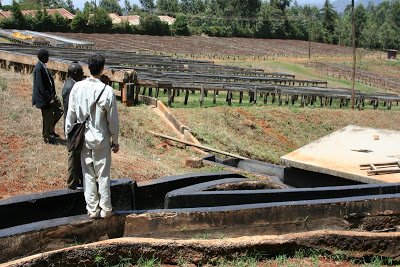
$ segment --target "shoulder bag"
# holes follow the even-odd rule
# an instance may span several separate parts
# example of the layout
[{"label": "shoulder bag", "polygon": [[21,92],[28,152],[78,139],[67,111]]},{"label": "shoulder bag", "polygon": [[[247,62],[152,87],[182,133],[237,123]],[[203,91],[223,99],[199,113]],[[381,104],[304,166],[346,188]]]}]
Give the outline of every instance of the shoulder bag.
[{"label": "shoulder bag", "polygon": [[76,122],[72,124],[72,126],[70,129],[67,134],[67,148],[69,152],[79,152],[82,150],[84,141],[85,139],[85,133],[86,123],[90,115],[100,98],[105,89],[106,85],[105,85],[101,92],[94,103],[93,104],[86,119],[81,123]]}]

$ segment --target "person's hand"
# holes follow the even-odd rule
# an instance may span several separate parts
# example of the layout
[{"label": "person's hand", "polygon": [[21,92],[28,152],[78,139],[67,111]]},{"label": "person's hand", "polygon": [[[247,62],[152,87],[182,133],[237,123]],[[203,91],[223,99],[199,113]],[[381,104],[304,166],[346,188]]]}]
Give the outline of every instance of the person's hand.
[{"label": "person's hand", "polygon": [[103,83],[108,85],[110,81],[110,78],[105,74],[107,73],[104,73],[100,75],[100,79]]},{"label": "person's hand", "polygon": [[115,154],[116,153],[119,151],[119,144],[112,144],[112,150]]}]

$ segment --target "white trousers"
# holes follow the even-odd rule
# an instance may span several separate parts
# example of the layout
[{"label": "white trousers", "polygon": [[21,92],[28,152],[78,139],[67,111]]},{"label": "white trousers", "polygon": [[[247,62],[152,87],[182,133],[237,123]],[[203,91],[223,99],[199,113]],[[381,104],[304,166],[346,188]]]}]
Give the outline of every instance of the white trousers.
[{"label": "white trousers", "polygon": [[[84,144],[81,154],[82,171],[84,179],[84,194],[86,202],[86,207],[89,216],[98,214],[102,209],[107,213],[112,211],[111,199],[110,184],[111,152],[110,144],[101,149],[89,149]],[[98,187],[97,189],[96,178],[98,182]]]}]

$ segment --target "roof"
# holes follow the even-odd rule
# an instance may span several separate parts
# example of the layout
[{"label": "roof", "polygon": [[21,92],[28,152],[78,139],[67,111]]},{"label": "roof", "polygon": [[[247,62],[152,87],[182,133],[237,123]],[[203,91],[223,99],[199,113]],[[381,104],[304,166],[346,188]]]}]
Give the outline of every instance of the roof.
[{"label": "roof", "polygon": [[[53,16],[57,11],[62,17],[72,20],[74,17],[74,15],[67,10],[63,8],[59,8],[55,9],[46,9],[47,13]],[[12,16],[12,12],[10,11],[1,11],[0,14],[0,19],[5,18],[11,18]],[[37,10],[22,10],[21,12],[23,16],[28,15],[35,16]]]},{"label": "roof", "polygon": [[164,21],[168,23],[168,25],[172,25],[174,23],[175,19],[175,18],[168,16],[158,16],[162,22],[163,21]]},{"label": "roof", "polygon": [[134,25],[139,25],[140,23],[140,17],[137,15],[131,15],[127,16],[120,16],[121,20],[128,20],[129,24]]},{"label": "roof", "polygon": [[[118,15],[114,13],[111,13],[109,14],[113,24],[118,23],[119,23],[123,20],[128,20],[129,24],[132,25],[139,25],[140,23],[140,16],[136,15],[122,16],[118,16]],[[158,16],[160,20],[168,23],[168,25],[172,25],[175,20],[175,18],[168,16]]]},{"label": "roof", "polygon": [[118,14],[114,13],[110,13],[109,15],[111,19],[113,24],[118,23],[120,23],[122,21],[120,16]]},{"label": "roof", "polygon": [[10,18],[12,16],[12,12],[10,11],[1,11],[0,14],[0,19],[6,18]]}]

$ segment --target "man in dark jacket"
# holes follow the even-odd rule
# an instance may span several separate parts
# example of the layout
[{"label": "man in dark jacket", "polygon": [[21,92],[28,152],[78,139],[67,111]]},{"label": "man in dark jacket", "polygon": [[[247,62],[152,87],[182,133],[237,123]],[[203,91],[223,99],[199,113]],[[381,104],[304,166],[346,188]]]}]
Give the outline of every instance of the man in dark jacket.
[{"label": "man in dark jacket", "polygon": [[[72,151],[68,153],[68,165],[67,184],[67,188],[74,190],[77,189],[83,189],[83,179],[81,163],[81,153],[79,152]],[[65,83],[62,92],[63,103],[64,109],[64,129],[65,127],[65,120],[68,109],[69,99],[70,92],[73,87],[75,83],[82,80],[84,76],[82,67],[77,63],[72,63],[68,68],[68,78]]]},{"label": "man in dark jacket", "polygon": [[54,81],[49,72],[45,64],[49,59],[49,52],[43,48],[39,50],[37,55],[39,60],[34,69],[33,76],[33,83],[32,106],[36,105],[37,109],[41,109],[43,122],[42,136],[45,143],[49,143],[53,144],[55,142],[51,139],[54,137],[59,137],[59,135],[54,132],[55,125],[61,117],[62,115],[61,103],[56,95]]}]

